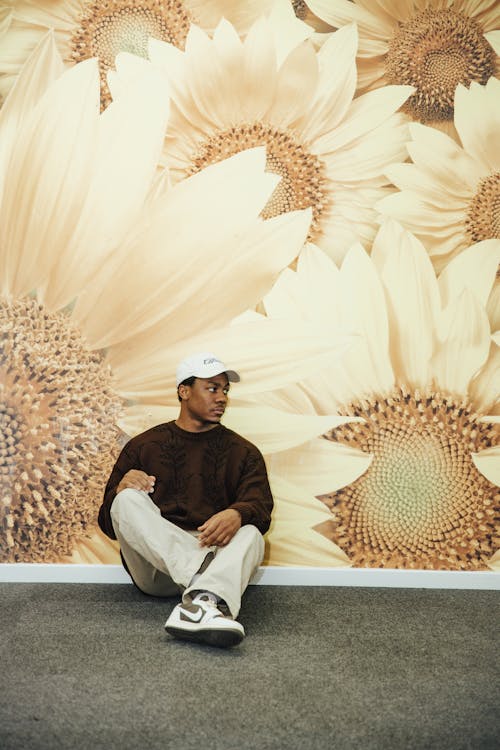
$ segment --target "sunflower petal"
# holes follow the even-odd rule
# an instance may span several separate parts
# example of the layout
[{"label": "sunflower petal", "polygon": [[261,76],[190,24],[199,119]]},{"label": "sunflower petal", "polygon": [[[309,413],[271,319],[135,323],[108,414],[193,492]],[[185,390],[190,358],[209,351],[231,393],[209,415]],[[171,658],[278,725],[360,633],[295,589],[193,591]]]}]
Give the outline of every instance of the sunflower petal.
[{"label": "sunflower petal", "polygon": [[426,251],[417,239],[395,222],[387,221],[382,226],[377,236],[372,255],[378,267],[386,290],[391,333],[391,349],[392,361],[396,370],[406,382],[423,387],[429,382],[429,367],[434,347],[433,332],[437,324],[440,307],[439,294],[434,272]]},{"label": "sunflower petal", "polygon": [[[123,242],[135,222],[149,192],[160,154],[169,110],[169,100],[164,89],[164,79],[149,64],[124,92],[100,115],[98,139],[90,187],[76,228],[68,243],[60,249],[57,266],[52,273],[47,287],[45,299],[52,308],[64,306],[75,298],[88,279],[99,269],[114,249]],[[86,277],[81,267],[81,257],[86,257]]]},{"label": "sunflower petal", "polygon": [[453,393],[467,394],[469,383],[474,375],[478,372],[488,359],[490,347],[490,326],[484,307],[479,304],[475,295],[466,287],[459,296],[453,300],[443,312],[441,322],[438,329],[439,345],[433,360],[433,368],[437,379],[441,386]]},{"label": "sunflower petal", "polygon": [[344,117],[353,99],[356,86],[356,66],[355,61],[357,42],[357,36],[356,27],[351,24],[333,33],[318,53],[319,70],[317,91],[313,103],[304,120],[304,138],[315,138],[330,131],[338,125]]},{"label": "sunflower petal", "polygon": [[472,459],[476,467],[489,481],[498,486],[500,486],[500,446],[494,446],[477,453],[472,453]]},{"label": "sunflower petal", "polygon": [[[349,319],[352,329],[362,336],[358,345],[353,346],[346,359],[346,367],[350,375],[371,386],[373,390],[383,392],[393,384],[393,372],[389,357],[389,327],[383,289],[378,275],[372,261],[360,245],[355,245],[347,254],[341,269],[342,302],[345,320]],[[362,393],[366,392],[366,385],[360,389]]]},{"label": "sunflower petal", "polygon": [[270,115],[274,124],[282,128],[286,128],[290,126],[298,119],[304,110],[308,110],[314,95],[318,74],[318,66],[315,52],[311,45],[304,44],[293,50],[284,61],[278,73],[278,81],[275,96]]},{"label": "sunflower petal", "polygon": [[472,380],[469,387],[469,393],[477,409],[488,414],[495,410],[497,414],[500,406],[498,403],[500,396],[500,345],[492,341],[488,360],[479,373]]},{"label": "sunflower petal", "polygon": [[[481,163],[487,172],[500,170],[500,156],[498,146],[498,134],[500,130],[500,80],[491,77],[484,87],[472,81],[469,90],[459,83],[455,95],[455,124],[465,149]],[[481,117],[476,116],[478,112],[482,113]]]},{"label": "sunflower petal", "polygon": [[[312,324],[299,322],[291,328],[287,321],[273,321],[264,319],[261,324],[239,324],[206,332],[190,339],[184,339],[168,347],[153,349],[149,356],[137,356],[131,361],[129,354],[120,362],[115,362],[113,349],[109,355],[117,381],[117,389],[127,397],[150,401],[155,398],[164,403],[174,403],[176,398],[173,374],[178,361],[195,351],[217,351],[224,361],[231,362],[231,366],[245,374],[235,390],[240,398],[264,391],[271,391],[304,378],[324,368],[328,369],[352,344],[352,337],[345,336],[335,341],[318,333]],[[128,354],[125,348],[123,354]]]},{"label": "sunflower petal", "polygon": [[486,305],[496,277],[496,273],[500,262],[500,240],[491,239],[480,242],[463,251],[447,265],[439,277],[439,285],[443,306],[447,305],[452,299],[459,295],[464,288],[469,288],[474,292],[480,304]]},{"label": "sunflower petal", "polygon": [[133,436],[145,431],[156,425],[171,421],[177,418],[179,411],[179,405],[175,406],[166,406],[154,404],[138,405],[126,407],[124,416],[117,421],[118,426],[129,436]]},{"label": "sunflower petal", "polygon": [[264,565],[306,565],[332,567],[349,565],[349,559],[340,548],[313,530],[312,526],[331,519],[331,514],[321,502],[298,489],[291,483],[279,477],[271,476],[271,487],[275,502],[270,529],[266,536],[267,547]]},{"label": "sunflower petal", "polygon": [[55,45],[53,34],[48,32],[43,38],[29,57],[10,92],[0,110],[0,196],[3,191],[3,178],[6,167],[6,158],[18,134],[18,130],[21,124],[48,88],[63,72],[63,63]]},{"label": "sunflower petal", "polygon": [[[337,415],[327,416],[292,414],[267,407],[258,406],[240,407],[232,405],[228,409],[224,417],[224,424],[229,428],[241,434],[258,446],[260,450],[268,456],[280,452],[287,451],[286,455],[274,455],[272,460],[277,462],[272,464],[280,474],[280,467],[289,460],[287,456],[291,456],[291,463],[295,462],[289,449],[298,447],[299,454],[304,448],[304,458],[307,464],[307,454],[312,453],[311,473],[319,472],[321,467],[314,461],[314,451],[308,450],[307,445],[310,440],[342,424],[364,420],[353,417],[341,417]],[[313,441],[315,447],[319,442],[319,450],[316,452],[318,456],[325,440]]]},{"label": "sunflower petal", "polygon": [[50,277],[55,265],[60,263],[59,255],[70,242],[79,218],[92,168],[99,102],[99,82],[96,60],[88,60],[68,70],[51,85],[20,126],[5,175],[10,189],[4,194],[1,207],[0,234],[0,276],[3,287],[7,292],[22,296],[43,285]]},{"label": "sunflower petal", "polygon": [[493,48],[498,57],[500,54],[500,30],[493,30],[484,34],[484,37]]},{"label": "sunflower petal", "polygon": [[363,32],[363,34],[369,37],[386,40],[388,36],[392,36],[393,30],[390,24],[382,19],[381,15],[376,15],[354,3],[349,0],[307,0],[307,4],[312,11],[319,17],[324,20],[330,25],[338,28],[354,21]]},{"label": "sunflower petal", "polygon": [[273,2],[268,18],[274,33],[275,46],[278,66],[283,62],[293,49],[312,36],[313,30],[310,26],[299,19],[295,14],[292,4],[285,2]]},{"label": "sunflower petal", "polygon": [[272,474],[286,477],[288,481],[314,495],[330,493],[348,485],[358,479],[370,466],[373,456],[329,440],[318,438],[268,457],[268,466]]},{"label": "sunflower petal", "polygon": [[[161,321],[161,328],[157,335],[164,340],[165,331],[170,328],[172,341],[194,334],[199,328],[199,321],[192,308],[193,298],[204,312],[206,326],[218,324],[223,315],[225,321],[255,303],[255,286],[261,294],[276,274],[294,258],[304,240],[310,221],[310,211],[296,212],[263,223],[256,217],[276,185],[276,176],[264,173],[264,149],[253,149],[211,166],[189,179],[178,184],[147,211],[130,240],[111,256],[108,263],[94,278],[93,300],[80,300],[74,315],[84,325],[88,339],[93,347],[108,346],[137,335]],[[234,287],[235,280],[240,284],[243,298],[238,300]],[[278,242],[274,253],[268,252],[272,242]],[[247,273],[251,268],[253,286],[248,283]],[[191,219],[196,206],[196,223]],[[178,326],[182,317],[187,326]],[[257,248],[252,256],[252,242]]]},{"label": "sunflower petal", "polygon": [[263,562],[263,566],[308,566],[317,568],[350,567],[350,560],[340,547],[327,539],[313,529],[307,528],[297,531],[297,526],[283,520],[280,524],[280,535],[269,532],[266,538],[266,551]]},{"label": "sunflower petal", "polygon": [[330,153],[342,148],[381,125],[387,122],[413,92],[413,88],[409,86],[386,86],[363,95],[354,100],[341,124],[317,140],[314,146],[316,152]]}]

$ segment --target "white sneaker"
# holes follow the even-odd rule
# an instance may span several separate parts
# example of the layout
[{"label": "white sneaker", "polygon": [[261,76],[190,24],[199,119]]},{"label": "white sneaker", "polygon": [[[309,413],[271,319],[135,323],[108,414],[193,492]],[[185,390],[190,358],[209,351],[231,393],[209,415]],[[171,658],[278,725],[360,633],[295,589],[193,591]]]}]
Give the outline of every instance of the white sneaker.
[{"label": "white sneaker", "polygon": [[165,624],[166,631],[175,637],[186,640],[206,643],[213,646],[222,647],[228,647],[238,644],[243,638],[245,634],[243,626],[238,622],[223,614],[218,607],[216,597],[208,592],[200,592],[191,602],[181,603],[175,607]]}]

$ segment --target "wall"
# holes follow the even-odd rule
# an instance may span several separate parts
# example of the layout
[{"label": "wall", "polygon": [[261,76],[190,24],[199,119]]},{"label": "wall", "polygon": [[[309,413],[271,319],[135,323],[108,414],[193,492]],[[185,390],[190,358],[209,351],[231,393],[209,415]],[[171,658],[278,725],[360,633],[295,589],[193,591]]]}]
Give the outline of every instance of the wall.
[{"label": "wall", "polygon": [[0,191],[0,218],[1,562],[117,563],[117,546],[99,532],[94,521],[109,470],[126,438],[177,413],[174,373],[179,358],[196,350],[212,350],[245,375],[234,391],[225,423],[258,444],[265,456],[277,505],[267,543],[266,564],[474,571],[498,567],[500,326],[499,153],[500,95],[498,77],[499,11],[494,2],[343,2],[339,0],[227,2],[105,3],[21,1],[0,11]]}]

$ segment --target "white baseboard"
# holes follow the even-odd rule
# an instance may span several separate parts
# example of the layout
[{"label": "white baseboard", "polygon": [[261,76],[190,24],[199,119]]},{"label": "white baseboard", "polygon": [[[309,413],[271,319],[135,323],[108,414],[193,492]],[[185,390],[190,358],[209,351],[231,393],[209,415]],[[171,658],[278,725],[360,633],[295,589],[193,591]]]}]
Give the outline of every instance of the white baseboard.
[{"label": "white baseboard", "polygon": [[[492,571],[477,572],[382,569],[292,567],[268,567],[259,568],[251,581],[251,585],[327,586],[378,587],[500,590],[500,573]],[[0,582],[81,583],[100,583],[120,584],[132,582],[121,565],[47,564],[0,564]]]}]

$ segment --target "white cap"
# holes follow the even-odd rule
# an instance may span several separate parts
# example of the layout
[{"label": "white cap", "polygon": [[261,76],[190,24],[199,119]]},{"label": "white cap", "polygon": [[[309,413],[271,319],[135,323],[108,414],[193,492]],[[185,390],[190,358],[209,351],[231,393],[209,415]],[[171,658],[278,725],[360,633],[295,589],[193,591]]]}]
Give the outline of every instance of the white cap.
[{"label": "white cap", "polygon": [[221,361],[212,353],[203,352],[192,355],[179,363],[176,373],[176,384],[177,386],[189,377],[208,378],[224,373],[226,374],[230,382],[240,382],[240,376],[236,371],[227,369],[226,365]]}]

